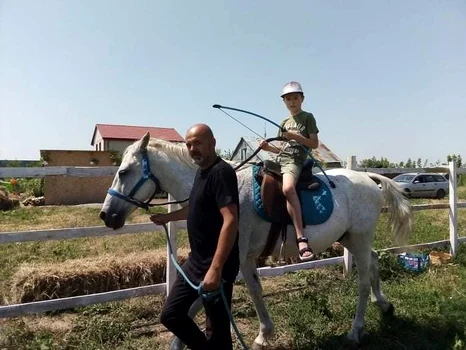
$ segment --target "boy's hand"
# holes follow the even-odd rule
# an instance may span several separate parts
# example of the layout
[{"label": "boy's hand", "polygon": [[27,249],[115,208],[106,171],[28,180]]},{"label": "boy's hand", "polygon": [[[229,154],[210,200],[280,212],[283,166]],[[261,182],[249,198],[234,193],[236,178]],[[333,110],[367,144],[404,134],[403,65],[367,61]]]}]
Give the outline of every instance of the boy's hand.
[{"label": "boy's hand", "polygon": [[150,220],[156,224],[159,225],[165,224],[171,221],[169,217],[169,214],[154,214],[150,216]]},{"label": "boy's hand", "polygon": [[265,140],[261,140],[260,144],[259,142],[259,147],[264,150],[267,150],[269,147],[269,145],[267,141]]},{"label": "boy's hand", "polygon": [[299,135],[293,132],[283,132],[282,134],[282,138],[283,137],[287,140],[289,140],[287,141],[293,140],[297,141],[296,136],[297,136]]}]

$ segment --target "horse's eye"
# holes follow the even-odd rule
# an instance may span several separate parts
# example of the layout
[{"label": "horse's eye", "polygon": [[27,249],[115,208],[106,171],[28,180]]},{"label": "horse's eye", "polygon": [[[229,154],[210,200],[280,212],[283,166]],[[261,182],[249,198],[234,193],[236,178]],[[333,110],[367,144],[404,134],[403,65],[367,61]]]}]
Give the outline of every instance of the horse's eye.
[{"label": "horse's eye", "polygon": [[120,176],[125,176],[123,175],[127,174],[128,171],[125,169],[123,169],[119,171],[118,174]]}]

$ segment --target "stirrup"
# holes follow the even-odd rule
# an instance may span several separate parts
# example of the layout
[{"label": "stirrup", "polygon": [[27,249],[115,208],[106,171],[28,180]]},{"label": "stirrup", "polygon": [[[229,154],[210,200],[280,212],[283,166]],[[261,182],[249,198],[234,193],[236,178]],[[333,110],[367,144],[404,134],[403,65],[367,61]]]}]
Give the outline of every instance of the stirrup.
[{"label": "stirrup", "polygon": [[317,182],[313,182],[309,185],[308,185],[307,189],[310,190],[314,190],[320,187],[320,183],[316,181]]}]

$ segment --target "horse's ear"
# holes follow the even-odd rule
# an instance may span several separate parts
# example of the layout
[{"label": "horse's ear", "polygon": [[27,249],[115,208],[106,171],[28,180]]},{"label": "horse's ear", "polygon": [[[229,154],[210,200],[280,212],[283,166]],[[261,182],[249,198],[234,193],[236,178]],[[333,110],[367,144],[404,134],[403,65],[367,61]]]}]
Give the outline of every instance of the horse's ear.
[{"label": "horse's ear", "polygon": [[148,132],[141,138],[140,142],[140,146],[139,147],[140,151],[143,151],[147,149],[147,146],[150,140],[150,133]]}]

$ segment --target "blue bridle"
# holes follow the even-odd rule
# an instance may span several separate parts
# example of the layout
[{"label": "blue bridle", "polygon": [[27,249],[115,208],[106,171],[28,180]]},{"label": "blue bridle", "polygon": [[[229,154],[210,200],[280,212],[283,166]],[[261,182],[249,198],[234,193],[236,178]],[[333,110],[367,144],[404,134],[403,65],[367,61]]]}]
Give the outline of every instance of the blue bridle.
[{"label": "blue bridle", "polygon": [[[143,209],[147,210],[154,205],[150,203],[154,197],[157,191],[161,189],[160,183],[156,176],[151,172],[150,167],[147,150],[143,150],[142,153],[142,163],[143,173],[141,178],[129,193],[127,196],[111,188],[108,191],[109,194],[116,197],[121,199]],[[154,192],[150,198],[145,202],[140,201],[133,197],[136,193],[142,186],[147,180],[151,180],[155,183],[155,188]]]}]

